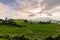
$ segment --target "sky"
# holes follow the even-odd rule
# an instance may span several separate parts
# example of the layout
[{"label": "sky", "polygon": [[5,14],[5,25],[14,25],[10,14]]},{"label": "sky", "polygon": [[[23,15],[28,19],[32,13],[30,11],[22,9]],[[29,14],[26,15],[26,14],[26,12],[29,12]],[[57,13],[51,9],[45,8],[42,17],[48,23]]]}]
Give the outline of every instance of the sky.
[{"label": "sky", "polygon": [[42,18],[49,18],[57,20],[60,20],[60,0],[0,0],[0,18],[4,18],[3,19],[7,17],[9,18],[18,19],[27,19],[30,20],[28,19],[34,20]]}]

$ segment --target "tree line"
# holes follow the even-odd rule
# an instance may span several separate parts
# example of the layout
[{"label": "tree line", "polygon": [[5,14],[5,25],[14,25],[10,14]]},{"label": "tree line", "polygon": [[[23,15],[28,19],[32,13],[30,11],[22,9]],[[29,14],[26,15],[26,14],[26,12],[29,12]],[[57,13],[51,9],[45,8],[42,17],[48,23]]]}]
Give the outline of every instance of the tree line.
[{"label": "tree line", "polygon": [[13,19],[11,19],[5,18],[5,20],[1,19],[0,20],[0,25],[9,25],[18,27],[22,27],[23,26],[16,24],[18,23],[15,23]]},{"label": "tree line", "polygon": [[47,21],[48,22],[40,21],[38,23],[36,22],[25,20],[23,21],[26,23],[30,23],[31,24],[35,23],[40,24],[50,24],[51,22],[51,20]]}]

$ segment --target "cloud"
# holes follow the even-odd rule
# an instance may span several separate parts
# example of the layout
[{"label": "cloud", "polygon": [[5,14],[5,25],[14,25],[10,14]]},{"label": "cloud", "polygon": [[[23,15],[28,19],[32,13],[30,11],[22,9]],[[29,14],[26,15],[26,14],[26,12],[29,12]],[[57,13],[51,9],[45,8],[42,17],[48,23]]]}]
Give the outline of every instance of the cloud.
[{"label": "cloud", "polygon": [[21,11],[28,12],[35,9],[36,7],[36,9],[40,8],[40,4],[41,0],[16,0],[18,4],[19,2],[20,5],[17,9]]},{"label": "cloud", "polygon": [[[7,18],[5,17],[11,16],[14,11],[8,6],[2,3],[0,3],[0,17],[3,18]],[[10,14],[11,14],[11,15],[10,16]]]},{"label": "cloud", "polygon": [[[38,20],[41,16],[36,13],[40,12],[43,8],[43,14],[41,14],[45,17],[49,17],[45,15],[44,14],[48,12],[49,13],[53,14],[54,17],[56,18],[58,16],[54,16],[54,12],[55,13],[58,13],[56,12],[60,13],[59,10],[60,12],[60,0],[50,0],[52,1],[48,0],[0,0],[0,17],[6,18],[5,17],[17,19],[19,18],[20,20],[20,18],[25,19],[26,18],[27,19],[32,18],[30,19],[36,18],[34,19],[38,18]],[[36,14],[36,16],[32,17],[27,17],[31,14],[35,14],[34,15]],[[60,14],[56,14],[59,15],[60,15]]]},{"label": "cloud", "polygon": [[4,12],[6,11],[10,8],[9,7],[1,3],[0,4],[0,14],[2,13],[6,13]]},{"label": "cloud", "polygon": [[9,6],[14,9],[16,9],[16,6],[17,8],[19,4],[14,0],[0,0],[0,4],[1,3],[5,5]]},{"label": "cloud", "polygon": [[48,0],[44,0],[41,4],[42,5],[46,5],[45,10],[49,10],[52,9],[57,6],[60,6],[60,0],[50,0],[52,1]]},{"label": "cloud", "polygon": [[[5,5],[9,6],[13,9],[16,10],[28,10],[29,9],[30,10],[36,8],[40,6],[40,2],[43,0],[0,0],[0,4],[1,3]],[[25,9],[25,8],[26,8],[27,9]]]},{"label": "cloud", "polygon": [[5,4],[3,5],[9,6],[12,10],[16,10],[24,12],[35,12],[35,10],[39,11],[40,7],[40,2],[41,4],[42,0],[0,0],[0,3]]}]

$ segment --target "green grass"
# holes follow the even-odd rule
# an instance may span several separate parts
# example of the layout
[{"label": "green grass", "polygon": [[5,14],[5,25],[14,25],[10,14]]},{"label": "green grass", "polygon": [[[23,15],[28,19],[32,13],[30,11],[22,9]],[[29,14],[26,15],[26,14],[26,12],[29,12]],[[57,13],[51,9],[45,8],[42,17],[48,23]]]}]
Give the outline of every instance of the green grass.
[{"label": "green grass", "polygon": [[17,35],[15,34],[20,35],[24,35],[28,37],[32,40],[36,39],[35,38],[39,39],[43,39],[48,36],[51,35],[49,36],[53,36],[58,33],[60,33],[55,31],[58,30],[59,26],[56,24],[26,24],[22,21],[15,21],[16,23],[21,25],[25,24],[26,26],[27,27],[18,28],[20,27],[15,27],[7,25],[0,25],[0,35],[7,35],[8,34],[13,35]]}]

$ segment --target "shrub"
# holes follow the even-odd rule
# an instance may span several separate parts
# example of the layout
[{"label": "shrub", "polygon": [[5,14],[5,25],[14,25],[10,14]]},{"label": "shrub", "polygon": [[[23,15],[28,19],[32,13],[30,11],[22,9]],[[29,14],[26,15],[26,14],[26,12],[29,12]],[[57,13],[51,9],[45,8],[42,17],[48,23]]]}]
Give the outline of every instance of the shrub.
[{"label": "shrub", "polygon": [[17,40],[29,40],[29,38],[27,38],[23,35],[21,36],[15,36],[14,39]]},{"label": "shrub", "polygon": [[26,23],[28,23],[28,21],[26,20],[23,21]]},{"label": "shrub", "polygon": [[60,35],[58,35],[58,36],[53,39],[55,40],[60,40]]},{"label": "shrub", "polygon": [[48,37],[46,37],[45,40],[55,40],[50,36]]}]

